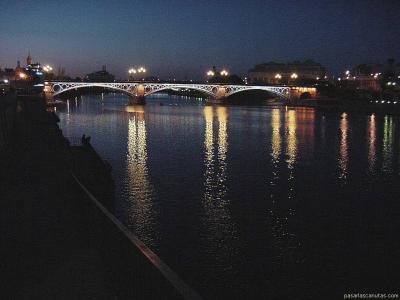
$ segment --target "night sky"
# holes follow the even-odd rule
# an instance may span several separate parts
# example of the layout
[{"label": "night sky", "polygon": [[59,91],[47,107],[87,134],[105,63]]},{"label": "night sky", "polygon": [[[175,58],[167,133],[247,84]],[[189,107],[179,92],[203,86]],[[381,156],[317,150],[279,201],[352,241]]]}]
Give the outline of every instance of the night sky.
[{"label": "night sky", "polygon": [[149,70],[149,75],[182,79],[202,79],[207,69],[214,65],[227,68],[230,72],[242,75],[255,64],[270,61],[301,60],[311,58],[326,66],[330,74],[338,73],[359,63],[370,62],[385,62],[388,57],[400,62],[400,0],[341,0],[329,1],[283,0],[279,1],[235,0],[228,1],[188,0],[184,1],[152,0],[132,1],[117,0],[75,1],[67,0],[40,1],[0,0],[0,67],[14,67],[18,59],[24,62],[29,49],[35,61],[51,65],[55,68],[64,67],[70,76],[80,76],[100,68],[103,64],[119,78],[126,78],[128,67],[143,65]]}]

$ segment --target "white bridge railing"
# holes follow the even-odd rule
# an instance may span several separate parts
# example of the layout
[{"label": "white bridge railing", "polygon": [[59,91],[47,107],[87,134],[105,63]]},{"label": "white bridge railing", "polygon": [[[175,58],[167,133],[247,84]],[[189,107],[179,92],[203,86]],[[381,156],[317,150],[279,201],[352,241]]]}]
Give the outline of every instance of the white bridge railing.
[{"label": "white bridge railing", "polygon": [[289,98],[290,92],[290,88],[281,86],[262,86],[240,85],[207,84],[164,83],[117,83],[75,82],[68,82],[57,81],[46,83],[49,88],[52,95],[55,96],[67,91],[70,90],[86,87],[101,87],[115,90],[134,96],[146,96],[163,90],[178,89],[187,89],[200,91],[211,97],[216,98],[227,97],[239,92],[253,90],[260,90],[269,92],[283,98]]}]

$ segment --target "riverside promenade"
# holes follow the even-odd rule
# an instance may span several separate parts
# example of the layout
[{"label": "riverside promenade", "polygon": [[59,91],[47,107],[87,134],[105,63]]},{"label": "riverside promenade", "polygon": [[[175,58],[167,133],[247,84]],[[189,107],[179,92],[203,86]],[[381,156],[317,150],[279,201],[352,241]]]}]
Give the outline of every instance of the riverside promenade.
[{"label": "riverside promenade", "polygon": [[0,299],[199,299],[201,298],[155,255],[110,214],[75,177],[71,165],[73,151],[57,125],[58,119],[54,113],[48,112],[41,99],[23,98],[18,100],[16,117],[11,141],[0,159],[0,280]]}]

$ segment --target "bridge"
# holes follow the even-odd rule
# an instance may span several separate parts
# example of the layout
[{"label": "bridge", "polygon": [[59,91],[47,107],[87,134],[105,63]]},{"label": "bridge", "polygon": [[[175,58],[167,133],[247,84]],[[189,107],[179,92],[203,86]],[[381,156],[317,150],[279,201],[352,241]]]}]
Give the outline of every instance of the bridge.
[{"label": "bridge", "polygon": [[178,83],[157,83],[135,82],[116,83],[116,82],[107,83],[99,82],[73,82],[51,81],[46,81],[44,91],[46,99],[51,99],[54,97],[70,90],[75,90],[80,88],[95,87],[101,87],[121,92],[130,96],[132,103],[143,103],[145,97],[151,94],[166,90],[180,90],[182,89],[198,91],[208,96],[210,102],[223,102],[224,99],[234,94],[245,91],[256,90],[265,91],[276,95],[277,97],[289,99],[290,97],[290,87],[282,86],[262,86],[240,85],[218,84],[200,84]]}]

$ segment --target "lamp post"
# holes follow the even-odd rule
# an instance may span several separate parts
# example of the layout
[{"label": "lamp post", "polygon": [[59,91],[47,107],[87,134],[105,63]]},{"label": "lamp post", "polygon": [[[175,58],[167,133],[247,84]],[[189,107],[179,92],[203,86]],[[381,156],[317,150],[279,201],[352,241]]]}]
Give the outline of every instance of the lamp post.
[{"label": "lamp post", "polygon": [[[128,72],[130,76],[130,80],[134,80],[134,77],[133,79],[134,74],[143,74],[143,77],[144,75],[147,71],[144,67],[140,67],[138,68],[130,68],[128,71]],[[143,80],[144,80],[144,76],[142,79]]]},{"label": "lamp post", "polygon": [[229,74],[225,69],[221,71],[220,74],[222,76],[228,76]]},{"label": "lamp post", "polygon": [[[140,67],[137,71],[139,72],[137,73],[142,73],[143,75],[144,76],[145,72],[146,74],[146,69],[144,67]],[[142,79],[143,82],[144,78],[143,76]]]},{"label": "lamp post", "polygon": [[131,68],[128,70],[129,76],[129,81],[131,81],[135,78],[132,77],[135,75],[132,75],[137,73],[137,70],[133,68]]},{"label": "lamp post", "polygon": [[282,75],[278,73],[274,76],[274,77],[276,81],[276,83],[280,83],[281,78],[282,80]]},{"label": "lamp post", "polygon": [[53,75],[52,72],[53,68],[49,65],[45,65],[43,68],[43,71],[47,74],[45,74],[44,78],[48,80],[51,79],[52,79]]},{"label": "lamp post", "polygon": [[51,72],[53,69],[51,66],[47,65],[43,67],[43,71],[45,71],[47,73]]}]

